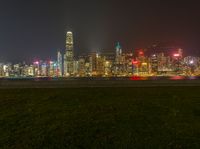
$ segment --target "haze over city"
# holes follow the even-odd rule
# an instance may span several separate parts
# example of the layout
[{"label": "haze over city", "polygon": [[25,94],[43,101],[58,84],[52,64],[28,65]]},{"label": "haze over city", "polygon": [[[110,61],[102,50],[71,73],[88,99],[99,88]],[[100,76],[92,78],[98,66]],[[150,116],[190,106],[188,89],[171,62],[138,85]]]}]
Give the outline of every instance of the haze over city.
[{"label": "haze over city", "polygon": [[47,59],[56,59],[56,53],[58,49],[65,50],[65,35],[67,30],[73,31],[74,35],[74,51],[77,56],[86,52],[96,51],[100,51],[103,49],[114,51],[116,42],[120,42],[124,50],[127,50],[137,48],[145,48],[155,43],[168,43],[174,46],[178,46],[184,49],[185,53],[192,55],[199,55],[200,44],[199,40],[200,38],[199,21],[200,15],[197,1],[188,2],[180,1],[165,1],[161,2],[157,0],[147,1],[131,1],[127,0],[123,1],[116,1],[112,0],[106,1],[94,1],[90,0],[80,1],[76,0],[70,1],[62,0],[51,2],[47,0],[28,0],[30,1],[22,0],[1,0],[0,7],[0,61],[9,61],[13,62],[18,61],[31,61],[36,58]]}]

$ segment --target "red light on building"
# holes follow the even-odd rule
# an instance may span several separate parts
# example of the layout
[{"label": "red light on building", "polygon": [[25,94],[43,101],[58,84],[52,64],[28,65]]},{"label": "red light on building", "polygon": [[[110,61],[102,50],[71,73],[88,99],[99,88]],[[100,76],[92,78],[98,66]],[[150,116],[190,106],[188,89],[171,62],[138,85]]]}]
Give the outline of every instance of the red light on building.
[{"label": "red light on building", "polygon": [[144,53],[145,52],[141,51],[140,50],[139,55],[144,55]]},{"label": "red light on building", "polygon": [[139,55],[140,56],[144,56],[144,52],[141,48],[141,51],[140,49],[138,53]]},{"label": "red light on building", "polygon": [[176,57],[180,57],[180,54],[176,53],[172,56]]},{"label": "red light on building", "polygon": [[139,64],[139,61],[132,60],[132,64],[135,65]]}]

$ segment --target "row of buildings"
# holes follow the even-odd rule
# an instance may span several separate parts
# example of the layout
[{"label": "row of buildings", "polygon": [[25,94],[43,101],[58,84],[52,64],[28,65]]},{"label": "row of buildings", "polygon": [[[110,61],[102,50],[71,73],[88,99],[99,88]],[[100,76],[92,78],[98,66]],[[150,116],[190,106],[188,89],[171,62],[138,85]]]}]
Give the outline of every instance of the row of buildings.
[{"label": "row of buildings", "polygon": [[99,53],[95,52],[83,55],[76,58],[75,59],[74,52],[73,32],[67,32],[66,37],[66,45],[64,54],[60,51],[58,51],[57,56],[57,60],[53,61],[36,61],[32,64],[28,65],[24,63],[20,64],[16,64],[12,65],[11,63],[3,64],[5,63],[0,63],[0,76],[3,77],[93,77],[118,77],[138,75],[139,76],[155,76],[162,75],[160,76],[179,75],[191,76],[194,75],[200,75],[200,57],[184,56],[183,54],[183,50],[179,48],[171,48],[163,49],[156,46],[157,50],[145,50],[141,49],[135,50],[128,52],[124,52],[119,42],[116,45],[115,50],[108,52],[109,51]]}]

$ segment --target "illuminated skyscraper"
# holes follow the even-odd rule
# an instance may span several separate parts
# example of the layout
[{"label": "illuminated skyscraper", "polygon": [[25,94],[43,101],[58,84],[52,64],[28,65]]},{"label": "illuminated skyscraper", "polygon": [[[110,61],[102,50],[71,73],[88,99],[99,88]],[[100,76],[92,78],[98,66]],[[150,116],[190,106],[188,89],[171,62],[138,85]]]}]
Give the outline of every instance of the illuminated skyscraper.
[{"label": "illuminated skyscraper", "polygon": [[117,75],[123,75],[125,63],[125,58],[122,53],[122,48],[119,42],[118,42],[116,46],[116,50],[115,61],[115,72],[114,70],[115,75],[119,76]]},{"label": "illuminated skyscraper", "polygon": [[78,60],[79,66],[78,68],[79,76],[84,76],[85,74],[85,59],[83,58],[79,58],[79,62]]},{"label": "illuminated skyscraper", "polygon": [[57,56],[57,76],[61,77],[63,73],[62,71],[63,69],[62,65],[63,67],[62,63],[63,65],[62,60],[62,55],[60,51],[58,51]]},{"label": "illuminated skyscraper", "polygon": [[95,52],[92,52],[89,57],[90,67],[90,71],[92,75],[97,75],[97,55],[99,55]]},{"label": "illuminated skyscraper", "polygon": [[122,53],[122,49],[120,43],[118,42],[116,46],[116,61],[115,59],[116,63],[117,64],[121,64]]},{"label": "illuminated skyscraper", "polygon": [[74,63],[74,54],[73,39],[73,33],[70,31],[68,31],[66,35],[66,49],[64,59],[64,75],[67,76],[72,76],[74,73],[74,67],[73,69]]},{"label": "illuminated skyscraper", "polygon": [[157,75],[158,71],[158,62],[159,64],[158,59],[158,54],[154,54],[150,56],[151,69],[151,73],[156,73]]}]

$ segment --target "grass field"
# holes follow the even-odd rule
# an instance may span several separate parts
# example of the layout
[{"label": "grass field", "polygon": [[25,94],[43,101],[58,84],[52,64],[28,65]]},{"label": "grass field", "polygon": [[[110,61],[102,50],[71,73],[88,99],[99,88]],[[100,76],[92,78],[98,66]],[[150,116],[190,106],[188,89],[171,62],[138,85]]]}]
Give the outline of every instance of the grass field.
[{"label": "grass field", "polygon": [[88,149],[101,148],[187,148],[200,148],[200,87],[160,87],[156,88],[91,88],[69,89],[8,89],[0,90],[0,148],[22,149],[25,148],[29,149],[33,148],[37,149],[42,148],[51,149],[60,148],[84,148]]}]

